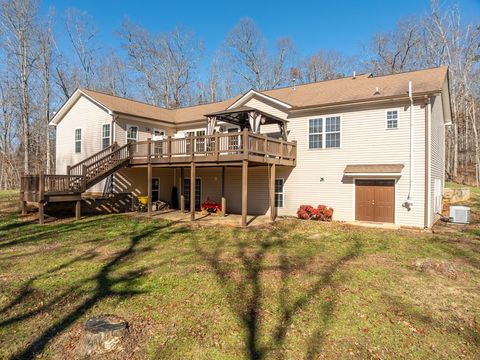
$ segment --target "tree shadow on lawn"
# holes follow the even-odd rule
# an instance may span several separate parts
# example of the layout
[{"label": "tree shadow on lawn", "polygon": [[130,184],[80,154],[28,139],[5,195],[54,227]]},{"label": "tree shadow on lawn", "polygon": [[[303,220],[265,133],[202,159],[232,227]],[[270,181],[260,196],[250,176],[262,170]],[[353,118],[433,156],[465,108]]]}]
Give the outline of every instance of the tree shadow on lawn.
[{"label": "tree shadow on lawn", "polygon": [[[246,332],[245,345],[250,359],[263,359],[266,355],[274,353],[276,358],[285,358],[284,350],[286,343],[287,333],[296,317],[300,315],[308,305],[315,301],[320,305],[322,316],[321,322],[307,341],[306,358],[311,359],[315,358],[321,350],[325,337],[325,332],[330,323],[334,310],[337,282],[334,277],[347,263],[360,255],[361,249],[361,243],[356,235],[352,235],[351,244],[344,255],[330,262],[323,262],[320,270],[316,270],[314,274],[308,274],[315,279],[308,289],[300,295],[291,294],[289,283],[295,274],[305,269],[314,259],[314,255],[301,256],[290,253],[286,245],[288,241],[285,232],[278,229],[271,231],[265,230],[260,239],[252,239],[248,244],[241,239],[238,232],[231,237],[236,244],[236,254],[234,259],[221,256],[228,252],[226,240],[208,242],[203,246],[194,237],[194,246],[197,253],[207,262],[222,288],[230,307],[240,320]],[[261,307],[266,298],[263,292],[262,278],[268,270],[280,273],[279,297],[278,302],[280,313],[277,323],[268,337],[268,344],[262,345],[259,340],[260,331],[263,326],[261,314]],[[317,295],[323,290],[331,290],[333,295],[324,301],[318,300]],[[266,256],[274,257],[276,253],[278,257],[278,265],[267,264]],[[232,265],[238,262],[242,265],[239,267]],[[240,272],[240,276],[235,276],[235,272]]]},{"label": "tree shadow on lawn", "polygon": [[[117,298],[122,299],[144,293],[134,289],[135,282],[145,274],[145,268],[136,269],[119,276],[115,276],[115,271],[119,269],[124,262],[131,259],[139,252],[145,249],[139,249],[142,240],[155,234],[155,240],[165,241],[174,234],[184,232],[183,227],[173,227],[174,223],[167,223],[149,227],[130,237],[129,246],[120,251],[104,265],[95,276],[83,280],[57,296],[39,309],[16,316],[0,323],[0,327],[28,319],[46,309],[58,306],[58,302],[70,294],[81,288],[84,283],[95,281],[95,288],[90,295],[67,314],[56,321],[47,328],[39,335],[24,349],[12,356],[12,359],[33,359],[38,353],[42,352],[50,341],[68,328],[96,304],[107,298]],[[4,312],[22,302],[31,290],[32,283],[42,275],[38,275],[27,282],[16,298],[2,310]],[[79,261],[91,260],[95,256],[91,253],[87,252],[80,256],[49,271],[53,273],[70,266]],[[69,300],[70,303],[80,300],[80,293]],[[119,285],[128,290],[115,290],[114,287]]]},{"label": "tree shadow on lawn", "polygon": [[[411,303],[407,300],[389,293],[384,293],[382,297],[385,304],[388,304],[390,316],[395,317],[399,320],[398,323],[407,326],[413,335],[423,336],[423,334],[427,334],[435,331],[443,334],[445,340],[452,339],[452,335],[455,334],[464,339],[465,347],[473,351],[471,353],[480,354],[480,331],[473,326],[464,322],[460,322],[458,316],[453,312],[449,312],[449,320],[436,317],[431,314],[433,310],[426,304],[426,310],[417,304]],[[390,322],[395,323],[394,319],[390,317]],[[457,347],[458,354],[460,358],[460,351]],[[443,351],[439,346],[438,351]],[[443,353],[442,358],[447,354]],[[444,315],[444,310],[441,311]]]},{"label": "tree shadow on lawn", "polygon": [[464,237],[463,238],[461,234],[457,236],[437,237],[435,238],[436,244],[443,252],[457,259],[464,261],[471,266],[480,271],[480,239],[471,239]]},{"label": "tree shadow on lawn", "polygon": [[[10,230],[0,229],[0,250],[14,246],[26,244],[49,238],[55,238],[63,234],[75,232],[83,232],[87,233],[99,228],[98,227],[99,217],[85,219],[69,223],[42,225],[28,222],[24,222],[16,220],[13,224],[16,224]],[[11,230],[21,228],[22,231],[17,234],[15,233],[11,234]],[[28,227],[25,225],[31,225]]]}]

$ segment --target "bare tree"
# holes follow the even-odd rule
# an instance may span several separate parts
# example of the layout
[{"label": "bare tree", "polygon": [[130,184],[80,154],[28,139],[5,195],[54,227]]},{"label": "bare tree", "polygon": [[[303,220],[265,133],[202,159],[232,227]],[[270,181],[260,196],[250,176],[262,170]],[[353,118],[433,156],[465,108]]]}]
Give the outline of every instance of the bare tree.
[{"label": "bare tree", "polygon": [[41,78],[43,94],[42,109],[43,116],[42,120],[44,128],[45,149],[46,157],[45,162],[46,164],[45,169],[47,173],[51,173],[52,165],[51,134],[49,125],[50,119],[51,86],[51,84],[53,61],[53,53],[54,41],[52,31],[52,26],[51,22],[52,16],[48,16],[46,21],[42,26],[38,34],[39,60],[37,63],[37,69]]},{"label": "bare tree", "polygon": [[243,18],[239,22],[229,33],[225,40],[225,51],[230,61],[231,66],[230,70],[237,75],[244,85],[240,90],[245,91],[247,86],[259,90],[264,90],[274,88],[288,83],[289,70],[292,65],[295,52],[295,47],[292,40],[288,38],[282,38],[277,41],[275,53],[269,54],[266,40],[260,32],[253,20],[249,18]]},{"label": "bare tree", "polygon": [[130,67],[135,70],[141,82],[147,101],[157,105],[172,108],[184,105],[191,99],[192,86],[195,82],[194,75],[203,47],[202,42],[196,39],[193,33],[176,27],[173,31],[154,36],[139,26],[125,21],[120,32],[120,36],[124,41],[124,47],[127,51],[130,62]]},{"label": "bare tree", "polygon": [[412,20],[405,20],[398,23],[396,29],[387,33],[380,33],[375,35],[370,46],[370,53],[374,55],[369,61],[369,66],[376,74],[391,74],[411,70],[417,67],[416,60],[415,51],[420,42],[420,38],[416,21]]},{"label": "bare tree", "polygon": [[123,59],[118,55],[116,51],[111,50],[104,60],[98,66],[98,89],[110,94],[118,96],[127,97],[130,93],[130,89],[131,83],[128,72],[127,65]]},{"label": "bare tree", "polygon": [[67,9],[65,17],[65,28],[78,65],[81,73],[81,84],[78,84],[90,88],[94,88],[96,85],[95,81],[97,60],[101,57],[98,56],[99,48],[96,42],[98,31],[97,27],[92,18],[87,12],[74,9]]},{"label": "bare tree", "polygon": [[30,101],[29,94],[29,82],[35,60],[35,53],[33,49],[33,36],[36,32],[36,26],[35,21],[37,10],[37,5],[35,1],[27,0],[10,0],[0,2],[0,24],[2,36],[2,43],[9,55],[7,59],[12,61],[11,65],[13,70],[17,75],[19,79],[21,95],[22,141],[23,153],[23,169],[25,173],[29,173],[30,168],[29,149],[30,151],[29,140]]},{"label": "bare tree", "polygon": [[351,68],[351,61],[344,55],[334,51],[327,51],[319,50],[313,55],[309,56],[304,60],[302,62],[301,66],[302,80],[307,83],[312,82],[316,82],[326,80],[330,80],[345,76],[346,70],[350,65]]}]

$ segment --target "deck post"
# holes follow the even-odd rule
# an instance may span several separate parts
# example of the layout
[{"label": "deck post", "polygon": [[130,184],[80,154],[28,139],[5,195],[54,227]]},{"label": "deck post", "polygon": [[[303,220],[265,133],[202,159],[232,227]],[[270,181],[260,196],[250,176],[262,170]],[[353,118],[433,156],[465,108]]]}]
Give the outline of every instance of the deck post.
[{"label": "deck post", "polygon": [[171,163],[172,147],[172,139],[170,135],[168,135],[167,140],[167,148],[168,158],[168,162]]},{"label": "deck post", "polygon": [[44,205],[43,201],[40,201],[38,204],[38,214],[39,224],[44,224]]},{"label": "deck post", "polygon": [[150,138],[146,140],[148,141],[147,145],[147,155],[148,159],[147,172],[147,212],[148,217],[152,217],[152,170],[151,157],[151,153],[152,143]]},{"label": "deck post", "polygon": [[81,200],[77,200],[75,206],[75,216],[76,220],[79,220],[81,216]]},{"label": "deck post", "polygon": [[39,192],[38,207],[39,211],[38,214],[39,220],[39,224],[44,224],[44,197],[45,183],[45,179],[43,171],[39,173]]},{"label": "deck post", "polygon": [[195,169],[195,163],[193,162],[191,163],[190,184],[190,217],[191,221],[195,221]]},{"label": "deck post", "polygon": [[248,130],[249,129],[245,128],[243,130],[243,141],[242,139],[243,145],[243,154],[244,160],[247,160],[248,158],[249,152],[248,135]]},{"label": "deck post", "polygon": [[21,215],[26,215],[27,213],[27,204],[25,200],[25,191],[27,190],[26,187],[26,181],[23,173],[20,178],[21,180],[20,202],[21,208]]},{"label": "deck post", "polygon": [[215,135],[214,140],[215,158],[217,162],[219,161],[220,149],[219,137],[217,132],[215,132],[214,137]]},{"label": "deck post", "polygon": [[226,207],[225,188],[225,166],[222,166],[222,171],[221,196],[221,200],[222,216],[225,216],[226,214]]},{"label": "deck post", "polygon": [[245,227],[247,226],[247,222],[248,200],[248,161],[243,159],[242,164],[242,226]]},{"label": "deck post", "polygon": [[180,210],[183,214],[185,211],[185,204],[184,185],[184,169],[183,167],[179,170],[181,170],[181,174],[180,175],[181,179],[180,186]]},{"label": "deck post", "polygon": [[271,166],[270,177],[270,209],[271,221],[274,221],[276,217],[275,196],[275,187],[276,165],[274,162]]},{"label": "deck post", "polygon": [[24,193],[22,193],[21,196],[21,215],[26,215],[27,213],[27,204],[25,200],[24,202]]}]

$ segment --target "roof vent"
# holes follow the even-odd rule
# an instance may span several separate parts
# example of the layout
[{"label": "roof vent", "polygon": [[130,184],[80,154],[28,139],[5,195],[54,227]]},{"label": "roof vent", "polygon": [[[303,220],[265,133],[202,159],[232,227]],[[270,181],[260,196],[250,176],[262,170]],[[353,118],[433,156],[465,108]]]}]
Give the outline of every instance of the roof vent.
[{"label": "roof vent", "polygon": [[356,79],[356,73],[357,72],[353,71],[353,77],[351,78]]},{"label": "roof vent", "polygon": [[380,95],[379,87],[376,87],[375,90],[374,95]]}]

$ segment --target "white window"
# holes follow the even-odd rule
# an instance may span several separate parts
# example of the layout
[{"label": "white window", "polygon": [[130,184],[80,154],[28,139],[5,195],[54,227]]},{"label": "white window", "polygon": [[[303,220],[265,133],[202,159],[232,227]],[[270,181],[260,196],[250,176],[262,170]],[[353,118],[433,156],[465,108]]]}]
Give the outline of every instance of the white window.
[{"label": "white window", "polygon": [[394,129],[398,128],[398,110],[389,110],[388,112],[387,110],[386,123],[386,128],[389,129]]},{"label": "white window", "polygon": [[284,192],[283,187],[284,189],[284,179],[282,178],[279,178],[275,179],[275,207],[282,208],[284,203]]},{"label": "white window", "polygon": [[[239,147],[240,141],[239,136],[229,136],[228,139],[228,150],[234,150],[239,149]],[[240,131],[240,129],[236,127],[231,127],[227,129],[228,134],[229,133],[235,133]]]},{"label": "white window", "polygon": [[326,136],[325,144],[326,148],[340,148],[340,116],[334,117],[327,117],[325,120],[325,138]]},{"label": "white window", "polygon": [[196,141],[196,146],[195,151],[198,152],[204,152],[205,150],[205,140],[204,136],[206,135],[206,131],[204,130],[200,130],[196,132],[196,136],[201,138],[197,138]]},{"label": "white window", "polygon": [[323,120],[322,118],[318,118],[316,119],[310,119],[309,122],[309,148],[312,149],[319,149],[323,147]]},{"label": "white window", "polygon": [[152,132],[152,139],[155,140],[163,140],[166,135],[166,132],[164,130],[160,129],[153,129]]},{"label": "white window", "polygon": [[137,141],[138,139],[138,127],[136,126],[127,125],[126,138],[127,142],[132,141]]},{"label": "white window", "polygon": [[111,130],[111,124],[103,124],[102,127],[102,149],[104,149],[110,146]]},{"label": "white window", "polygon": [[331,117],[311,119],[309,121],[309,149],[339,148],[340,148],[341,144],[341,120],[340,116],[329,116]]},{"label": "white window", "polygon": [[77,129],[75,129],[75,153],[81,153],[81,136],[82,138],[81,129],[79,128]]}]

